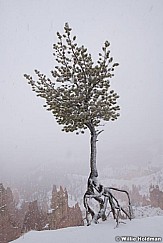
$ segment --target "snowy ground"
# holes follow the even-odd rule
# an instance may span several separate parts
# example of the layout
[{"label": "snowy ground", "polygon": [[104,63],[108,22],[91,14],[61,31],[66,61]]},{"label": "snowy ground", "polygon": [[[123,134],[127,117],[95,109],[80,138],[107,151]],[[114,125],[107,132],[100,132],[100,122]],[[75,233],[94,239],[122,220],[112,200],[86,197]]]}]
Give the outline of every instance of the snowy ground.
[{"label": "snowy ground", "polygon": [[[57,242],[62,243],[102,243],[127,242],[161,242],[161,239],[159,237],[163,237],[163,216],[156,216],[154,217],[150,217],[139,219],[134,219],[131,221],[127,220],[125,224],[120,224],[119,228],[115,228],[115,223],[112,219],[105,222],[101,222],[97,225],[93,224],[90,226],[73,227],[62,229],[50,231],[42,231],[40,232],[36,231],[32,231],[12,242],[17,243],[53,243]],[[146,237],[158,237],[153,239],[149,238],[144,238]],[[125,238],[125,236],[129,237],[131,238]],[[138,238],[142,236],[143,238]]]}]

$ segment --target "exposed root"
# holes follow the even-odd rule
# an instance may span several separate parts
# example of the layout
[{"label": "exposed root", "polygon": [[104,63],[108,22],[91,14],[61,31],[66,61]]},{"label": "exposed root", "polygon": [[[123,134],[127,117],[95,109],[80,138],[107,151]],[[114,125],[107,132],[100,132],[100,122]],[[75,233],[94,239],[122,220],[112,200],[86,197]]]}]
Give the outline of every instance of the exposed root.
[{"label": "exposed root", "polygon": [[[132,214],[132,210],[130,198],[129,194],[127,191],[112,187],[103,187],[101,184],[100,187],[103,190],[99,190],[99,184],[98,187],[96,185],[92,185],[91,183],[91,191],[89,187],[88,189],[84,195],[84,206],[86,210],[86,217],[87,225],[90,225],[93,220],[94,223],[98,223],[98,220],[101,218],[103,221],[107,219],[108,216],[106,216],[106,211],[108,203],[109,203],[111,209],[108,215],[111,213],[112,213],[114,220],[115,218],[116,223],[116,227],[118,227],[120,223],[125,223],[120,221],[119,222],[120,217],[120,213],[123,212],[126,216],[127,218],[131,220],[133,215]],[[112,193],[111,191],[118,191],[126,194],[128,198],[128,212],[122,207],[120,205],[118,201]],[[96,215],[93,209],[88,205],[88,199],[93,199],[95,200],[99,203],[100,209],[99,211]],[[93,190],[93,186],[94,187],[96,191]],[[97,193],[98,191],[98,195]]]}]

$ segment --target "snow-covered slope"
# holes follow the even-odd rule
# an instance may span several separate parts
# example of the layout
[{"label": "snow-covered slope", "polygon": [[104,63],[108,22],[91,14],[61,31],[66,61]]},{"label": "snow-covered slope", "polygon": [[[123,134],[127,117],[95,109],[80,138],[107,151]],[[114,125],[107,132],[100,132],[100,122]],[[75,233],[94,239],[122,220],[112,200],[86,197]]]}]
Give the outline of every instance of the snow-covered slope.
[{"label": "snow-covered slope", "polygon": [[132,165],[127,167],[113,168],[106,168],[106,170],[103,170],[101,174],[101,182],[105,185],[109,185],[109,186],[113,185],[117,185],[117,187],[121,187],[126,186],[130,189],[132,188],[132,185],[139,186],[140,188],[140,193],[141,195],[145,195],[149,194],[149,189],[150,185],[159,185],[160,190],[163,190],[163,167],[160,166],[156,167],[151,167],[145,166],[147,167],[133,166]]},{"label": "snow-covered slope", "polygon": [[[163,216],[154,216],[156,217],[151,217],[139,219],[135,219],[131,221],[126,220],[126,224],[120,224],[119,228],[114,228],[115,224],[114,220],[110,220],[106,222],[102,222],[96,225],[94,224],[88,227],[87,226],[75,227],[68,228],[51,231],[42,231],[40,232],[36,231],[32,231],[12,242],[17,243],[52,243],[56,242],[63,243],[95,243],[99,242],[106,243],[113,243],[117,241],[124,241],[125,238],[119,238],[125,236],[136,237],[163,237]],[[130,241],[135,242],[140,240],[140,238],[128,238],[128,242]],[[144,238],[140,241],[152,242],[150,238],[148,241]]]},{"label": "snow-covered slope", "polygon": [[142,218],[149,217],[158,216],[162,216],[163,218],[163,210],[158,207],[159,208],[151,207],[150,205],[142,207],[141,206],[135,207],[136,206],[132,207],[133,211],[133,214],[135,218]]}]

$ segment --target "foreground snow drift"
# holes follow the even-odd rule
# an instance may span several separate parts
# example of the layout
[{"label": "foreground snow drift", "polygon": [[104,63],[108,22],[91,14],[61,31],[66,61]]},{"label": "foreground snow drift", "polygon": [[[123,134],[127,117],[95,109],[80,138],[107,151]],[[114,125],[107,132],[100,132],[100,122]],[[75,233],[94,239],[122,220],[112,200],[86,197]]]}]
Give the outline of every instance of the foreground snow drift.
[{"label": "foreground snow drift", "polygon": [[[102,222],[96,225],[94,224],[88,227],[86,226],[77,227],[73,227],[62,229],[50,231],[42,231],[40,232],[36,231],[32,231],[12,242],[17,243],[53,243],[57,242],[62,243],[94,243],[99,242],[106,243],[110,242],[111,243],[118,241],[122,241],[126,238],[117,238],[123,236],[134,237],[126,239],[126,241],[135,242],[140,242],[140,238],[134,238],[139,236],[146,237],[163,237],[163,216],[156,216],[154,217],[145,218],[139,219],[134,219],[131,221],[125,220],[126,224],[119,224],[119,228],[115,228],[115,222],[111,219],[106,222]],[[150,241],[146,238],[142,238],[142,242],[155,242],[150,239]],[[160,242],[160,239],[155,239],[155,241]]]}]

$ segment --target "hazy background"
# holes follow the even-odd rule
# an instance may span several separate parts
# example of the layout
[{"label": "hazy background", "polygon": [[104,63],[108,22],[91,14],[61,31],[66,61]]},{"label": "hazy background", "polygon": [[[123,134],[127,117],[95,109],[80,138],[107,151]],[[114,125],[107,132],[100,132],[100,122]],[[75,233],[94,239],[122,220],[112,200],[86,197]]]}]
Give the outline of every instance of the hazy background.
[{"label": "hazy background", "polygon": [[115,77],[112,81],[112,87],[120,94],[119,104],[121,108],[121,117],[115,122],[105,124],[105,131],[100,135],[98,145],[98,165],[99,171],[106,166],[129,164],[144,164],[150,162],[157,165],[162,163],[163,148],[162,139],[162,127],[163,117],[162,113],[163,95],[162,91],[163,63],[163,0],[113,0],[59,0],[0,0],[0,115],[0,180],[6,175],[15,175],[30,171],[40,166],[51,167],[54,171],[64,167],[64,171],[89,174],[89,133],[82,135],[68,134],[61,132],[61,128],[56,122],[53,116],[42,107],[44,100],[37,98],[24,78],[23,73],[32,74],[35,68],[49,75],[56,63],[52,54],[52,44],[56,42],[56,31],[63,32],[64,23],[68,21],[73,30],[73,34],[77,35],[78,42],[85,45],[96,60],[103,43],[108,39],[111,43],[111,52],[115,61],[121,63],[115,72]]}]

